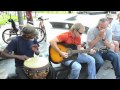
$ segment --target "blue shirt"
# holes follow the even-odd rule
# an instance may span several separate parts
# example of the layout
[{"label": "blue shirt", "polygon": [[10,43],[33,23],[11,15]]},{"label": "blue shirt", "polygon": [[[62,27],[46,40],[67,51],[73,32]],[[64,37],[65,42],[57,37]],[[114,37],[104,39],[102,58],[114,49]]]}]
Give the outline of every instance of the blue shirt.
[{"label": "blue shirt", "polygon": [[[38,44],[39,45],[37,42],[37,40],[32,40],[34,41],[28,40],[24,40],[22,36],[17,36],[19,37],[14,38],[8,45],[6,49],[7,49],[9,53],[15,52],[13,53],[16,55],[25,55],[29,57],[33,57],[34,53],[31,48],[33,44]],[[15,66],[23,66],[24,61],[15,59]]]}]

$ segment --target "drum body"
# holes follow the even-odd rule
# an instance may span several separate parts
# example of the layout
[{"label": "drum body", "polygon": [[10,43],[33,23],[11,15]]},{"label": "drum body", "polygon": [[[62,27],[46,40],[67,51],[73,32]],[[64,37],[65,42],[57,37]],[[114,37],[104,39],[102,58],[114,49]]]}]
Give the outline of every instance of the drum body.
[{"label": "drum body", "polygon": [[49,71],[49,62],[46,58],[42,57],[33,57],[31,58],[27,59],[29,60],[25,60],[24,65],[24,70],[27,75],[30,79],[46,79],[47,76]]}]

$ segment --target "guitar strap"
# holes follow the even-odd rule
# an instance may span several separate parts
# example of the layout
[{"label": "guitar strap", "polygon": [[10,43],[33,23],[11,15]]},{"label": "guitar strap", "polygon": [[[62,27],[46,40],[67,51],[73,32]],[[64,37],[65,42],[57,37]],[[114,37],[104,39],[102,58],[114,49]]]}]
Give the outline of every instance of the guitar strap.
[{"label": "guitar strap", "polygon": [[76,61],[74,60],[70,63],[69,68],[71,69],[72,64]]},{"label": "guitar strap", "polygon": [[[72,64],[76,61],[74,60],[69,64],[68,68],[71,69]],[[63,63],[65,63],[64,59],[61,63],[62,65],[67,66]],[[66,61],[68,61],[67,59]]]},{"label": "guitar strap", "polygon": [[[72,65],[75,61],[76,60],[73,60],[68,67],[71,71],[71,67]],[[60,63],[65,66],[67,66],[63,63],[66,62],[64,60]],[[64,43],[63,41],[62,43]],[[68,38],[67,39],[68,41]],[[68,60],[67,59],[67,61],[68,61]]]},{"label": "guitar strap", "polygon": [[[74,60],[69,64],[67,74],[66,73],[65,77],[69,76],[67,75],[70,74],[72,64],[76,61]],[[63,63],[66,61],[62,61],[61,64],[65,66],[67,66]]]}]

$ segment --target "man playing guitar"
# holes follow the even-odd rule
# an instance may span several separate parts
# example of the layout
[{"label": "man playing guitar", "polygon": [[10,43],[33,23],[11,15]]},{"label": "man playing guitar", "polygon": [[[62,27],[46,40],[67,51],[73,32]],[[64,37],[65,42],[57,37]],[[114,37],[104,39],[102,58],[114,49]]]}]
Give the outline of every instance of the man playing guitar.
[{"label": "man playing guitar", "polygon": [[[76,46],[78,48],[75,48],[79,50],[83,49],[81,47],[81,36],[83,32],[84,34],[85,28],[81,23],[76,23],[73,25],[72,26],[69,31],[61,34],[56,37],[50,41],[50,43],[51,47],[55,49],[60,55],[61,56],[65,58],[65,59],[69,57],[69,54],[67,52],[61,51],[61,50],[58,46],[57,44],[60,42],[65,42],[63,43],[70,45],[68,44],[72,44]],[[70,74],[68,78],[71,79],[78,79],[79,77],[80,72],[81,68],[81,64],[79,63],[87,63],[88,65],[88,79],[96,79],[96,74],[95,59],[91,56],[86,54],[78,53],[78,57],[76,58],[71,66],[71,69]],[[70,59],[68,60],[64,60],[61,62],[65,64],[63,65],[69,66],[70,64],[73,60],[74,59]],[[92,54],[96,52],[95,50],[91,49],[90,52]]]}]

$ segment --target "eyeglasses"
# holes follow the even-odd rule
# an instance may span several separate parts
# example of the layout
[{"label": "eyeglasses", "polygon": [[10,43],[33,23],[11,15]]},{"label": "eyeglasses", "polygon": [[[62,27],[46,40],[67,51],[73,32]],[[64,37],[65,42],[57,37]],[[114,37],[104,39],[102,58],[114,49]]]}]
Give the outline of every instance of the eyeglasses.
[{"label": "eyeglasses", "polygon": [[78,31],[79,34],[82,35],[82,33]]},{"label": "eyeglasses", "polygon": [[106,19],[113,20],[113,18],[112,18],[108,18]]}]

